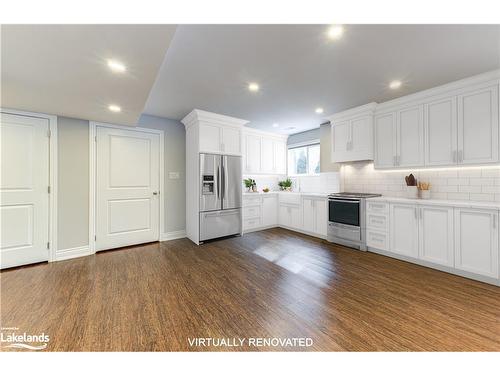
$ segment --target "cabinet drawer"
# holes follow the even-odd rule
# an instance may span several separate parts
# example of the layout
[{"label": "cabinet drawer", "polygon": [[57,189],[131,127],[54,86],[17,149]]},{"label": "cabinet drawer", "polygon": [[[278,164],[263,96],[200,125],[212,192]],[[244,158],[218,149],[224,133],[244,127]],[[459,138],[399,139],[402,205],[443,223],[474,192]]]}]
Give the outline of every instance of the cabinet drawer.
[{"label": "cabinet drawer", "polygon": [[367,234],[367,246],[378,249],[383,250],[388,250],[388,245],[389,243],[388,238],[388,234],[381,232],[368,229],[366,232]]},{"label": "cabinet drawer", "polygon": [[246,231],[261,227],[261,219],[259,218],[252,218],[250,219],[244,219],[243,222],[243,231]]},{"label": "cabinet drawer", "polygon": [[251,218],[260,217],[261,215],[261,207],[259,206],[251,206],[247,207],[244,207],[243,210],[243,217],[246,218]]},{"label": "cabinet drawer", "polygon": [[249,206],[261,205],[261,197],[245,197],[244,195],[243,200],[243,205],[244,207]]},{"label": "cabinet drawer", "polygon": [[384,202],[370,202],[370,200],[368,199],[366,205],[367,203],[367,211],[375,213],[388,213],[389,211],[389,204]]},{"label": "cabinet drawer", "polygon": [[374,229],[382,231],[388,231],[388,215],[370,213],[370,211],[367,215],[367,228]]}]

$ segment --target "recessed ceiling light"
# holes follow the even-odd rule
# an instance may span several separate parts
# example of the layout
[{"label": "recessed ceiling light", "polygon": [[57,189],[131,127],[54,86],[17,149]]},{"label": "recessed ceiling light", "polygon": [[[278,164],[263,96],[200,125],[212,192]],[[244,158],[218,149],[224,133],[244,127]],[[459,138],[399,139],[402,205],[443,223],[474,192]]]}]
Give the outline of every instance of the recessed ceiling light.
[{"label": "recessed ceiling light", "polygon": [[116,60],[112,60],[110,58],[107,62],[108,67],[114,72],[121,73],[125,72],[126,70],[126,68],[124,64]]},{"label": "recessed ceiling light", "polygon": [[330,26],[327,32],[328,37],[331,39],[335,40],[341,38],[343,34],[344,30],[343,26],[341,25],[333,25],[331,26]]},{"label": "recessed ceiling light", "polygon": [[397,89],[401,87],[402,83],[402,82],[398,80],[393,80],[395,81],[390,82],[389,87],[392,89]]},{"label": "recessed ceiling light", "polygon": [[293,126],[290,127],[287,127],[286,130],[294,130],[297,128]]},{"label": "recessed ceiling light", "polygon": [[248,84],[248,89],[253,92],[257,92],[259,89],[259,85],[257,83],[253,82]]},{"label": "recessed ceiling light", "polygon": [[109,105],[108,108],[110,111],[115,112],[121,112],[121,107],[117,105]]},{"label": "recessed ceiling light", "polygon": [[324,112],[323,108],[319,107],[315,109],[315,113],[320,114],[322,114]]},{"label": "recessed ceiling light", "polygon": [[275,128],[279,127],[279,124],[277,123],[275,123],[271,125],[273,126],[271,127]]}]

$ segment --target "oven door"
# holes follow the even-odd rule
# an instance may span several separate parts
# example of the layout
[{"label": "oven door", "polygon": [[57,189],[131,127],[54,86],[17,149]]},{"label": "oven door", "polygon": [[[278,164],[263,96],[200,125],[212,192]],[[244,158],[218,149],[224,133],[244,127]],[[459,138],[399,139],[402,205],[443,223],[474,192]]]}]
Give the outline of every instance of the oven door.
[{"label": "oven door", "polygon": [[329,198],[329,223],[335,223],[342,224],[347,226],[360,227],[360,200],[356,200]]},{"label": "oven door", "polygon": [[360,209],[361,201],[358,200],[329,198],[329,218],[327,238],[330,242],[340,243],[349,246],[360,243],[362,239],[361,235],[360,220]]}]

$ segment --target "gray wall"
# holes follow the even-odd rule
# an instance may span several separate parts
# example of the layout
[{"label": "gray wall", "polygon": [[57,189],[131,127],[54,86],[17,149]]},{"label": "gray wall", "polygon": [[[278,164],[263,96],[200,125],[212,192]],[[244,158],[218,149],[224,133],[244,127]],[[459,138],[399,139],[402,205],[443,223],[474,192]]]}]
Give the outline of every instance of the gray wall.
[{"label": "gray wall", "polygon": [[[165,180],[164,184],[165,212],[165,232],[185,230],[185,193],[186,189],[185,184],[185,127],[181,122],[159,117],[146,115],[142,115],[138,122],[138,126],[148,128],[163,130],[165,138],[164,142],[165,154],[165,160],[164,164],[165,170],[164,174]],[[179,172],[179,179],[169,179],[169,172]]]},{"label": "gray wall", "polygon": [[320,150],[321,154],[320,155],[320,166],[321,172],[336,172],[340,171],[341,164],[337,163],[331,163],[331,129],[330,124],[325,124],[320,126]]},{"label": "gray wall", "polygon": [[303,132],[295,134],[289,136],[287,142],[288,146],[300,143],[307,142],[320,139],[320,131],[319,127],[314,129]]},{"label": "gray wall", "polygon": [[58,117],[58,234],[58,249],[66,249],[88,245],[89,196],[89,121]]},{"label": "gray wall", "polygon": [[[58,117],[58,250],[66,249],[88,245],[89,189],[89,121],[62,117]],[[164,172],[165,178],[164,186],[165,214],[165,225],[164,232],[180,231],[185,229],[185,127],[178,121],[157,117],[144,115],[139,119],[138,126],[148,128],[163,130],[165,134],[164,144],[165,150]],[[179,172],[179,179],[169,179],[169,172]]]}]

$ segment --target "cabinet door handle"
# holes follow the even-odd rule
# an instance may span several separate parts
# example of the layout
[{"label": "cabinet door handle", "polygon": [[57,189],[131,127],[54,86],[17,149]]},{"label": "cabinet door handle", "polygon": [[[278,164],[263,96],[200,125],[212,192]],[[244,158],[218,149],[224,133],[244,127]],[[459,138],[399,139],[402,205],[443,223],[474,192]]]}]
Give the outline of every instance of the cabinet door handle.
[{"label": "cabinet door handle", "polygon": [[418,219],[418,210],[415,206],[414,213],[415,219]]},{"label": "cabinet door handle", "polygon": [[493,229],[496,229],[496,216],[497,215],[493,214],[493,219],[492,226],[493,224]]},{"label": "cabinet door handle", "polygon": [[461,163],[463,162],[463,150],[459,150],[458,153],[458,162]]},{"label": "cabinet door handle", "polygon": [[394,154],[393,159],[393,165],[396,166],[397,165],[396,162],[396,157]]}]

